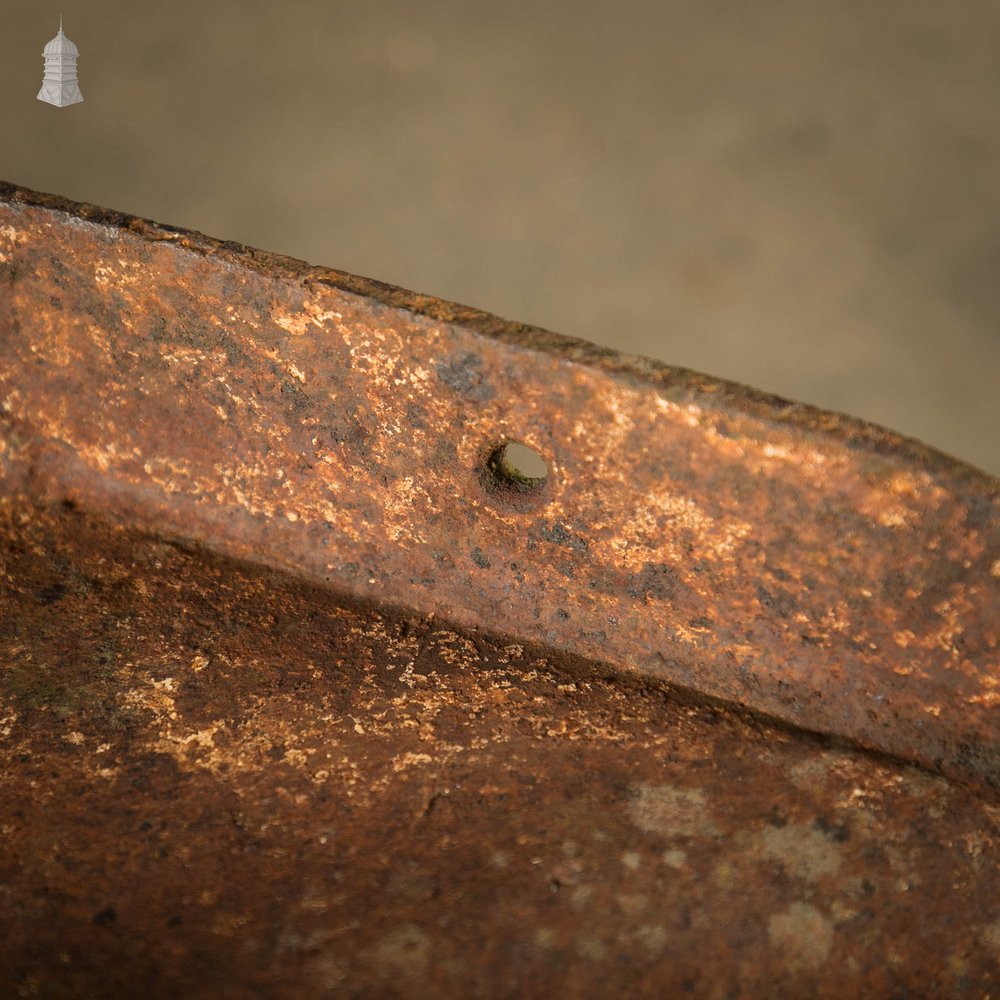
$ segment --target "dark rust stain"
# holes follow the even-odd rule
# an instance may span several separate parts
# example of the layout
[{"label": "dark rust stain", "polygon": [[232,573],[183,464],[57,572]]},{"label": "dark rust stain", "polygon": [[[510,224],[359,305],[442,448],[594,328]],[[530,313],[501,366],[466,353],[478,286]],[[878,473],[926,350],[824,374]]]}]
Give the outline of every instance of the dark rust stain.
[{"label": "dark rust stain", "polygon": [[[985,475],[881,429],[365,280],[94,208],[0,185],[0,750],[3,754],[0,980],[15,995],[576,995],[610,982],[630,995],[995,994],[1000,943],[995,790],[1000,782],[1000,485]],[[524,441],[544,458],[550,475],[530,488],[504,479],[491,459],[505,441]]]},{"label": "dark rust stain", "polygon": [[[357,604],[296,576],[165,542],[100,516],[14,494],[0,501],[4,587],[0,639],[3,702],[0,981],[8,995],[220,996],[409,995],[606,995],[607,987],[637,995],[675,995],[690,981],[697,993],[738,990],[742,996],[963,995],[995,988],[1000,944],[997,805],[910,765],[741,716],[723,705],[685,703],[653,683],[608,676],[606,665],[382,606]],[[70,583],[58,605],[38,602],[38,590],[58,571]]]}]

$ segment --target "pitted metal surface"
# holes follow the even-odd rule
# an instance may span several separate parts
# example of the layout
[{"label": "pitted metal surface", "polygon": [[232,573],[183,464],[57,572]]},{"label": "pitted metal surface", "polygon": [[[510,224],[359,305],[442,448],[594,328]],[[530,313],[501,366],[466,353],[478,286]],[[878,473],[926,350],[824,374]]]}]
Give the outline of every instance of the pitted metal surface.
[{"label": "pitted metal surface", "polygon": [[[6,842],[2,864],[11,981],[23,994],[57,995],[145,982],[151,992],[432,995],[586,995],[607,981],[635,994],[796,995],[929,990],[951,995],[995,989],[1000,948],[995,837],[1000,666],[1000,486],[991,478],[884,430],[343,274],[7,186],[0,191],[0,487],[4,520],[2,616]],[[516,484],[490,460],[506,440],[532,445],[549,467],[544,484]]]}]

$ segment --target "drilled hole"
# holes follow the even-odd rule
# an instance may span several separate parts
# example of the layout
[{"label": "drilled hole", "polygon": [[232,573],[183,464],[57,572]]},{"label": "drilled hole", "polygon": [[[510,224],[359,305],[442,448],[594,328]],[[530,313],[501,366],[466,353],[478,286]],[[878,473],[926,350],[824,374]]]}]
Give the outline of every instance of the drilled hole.
[{"label": "drilled hole", "polygon": [[548,469],[544,460],[533,448],[518,442],[507,442],[494,450],[488,462],[489,470],[497,486],[522,492],[532,491],[540,488],[545,484],[548,474]]}]

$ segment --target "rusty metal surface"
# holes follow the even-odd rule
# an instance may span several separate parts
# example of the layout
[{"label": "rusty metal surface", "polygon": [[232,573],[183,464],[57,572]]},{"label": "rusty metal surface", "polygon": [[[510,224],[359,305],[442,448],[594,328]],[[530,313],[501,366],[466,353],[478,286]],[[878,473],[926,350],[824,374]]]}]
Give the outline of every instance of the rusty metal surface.
[{"label": "rusty metal surface", "polygon": [[[1000,483],[890,432],[332,271],[7,186],[0,188],[0,636],[3,755],[0,970],[15,995],[396,995],[601,995],[607,985],[635,995],[998,995],[1000,877],[996,863],[1000,655]],[[506,439],[532,444],[550,468],[544,486],[515,490],[490,459]]]}]

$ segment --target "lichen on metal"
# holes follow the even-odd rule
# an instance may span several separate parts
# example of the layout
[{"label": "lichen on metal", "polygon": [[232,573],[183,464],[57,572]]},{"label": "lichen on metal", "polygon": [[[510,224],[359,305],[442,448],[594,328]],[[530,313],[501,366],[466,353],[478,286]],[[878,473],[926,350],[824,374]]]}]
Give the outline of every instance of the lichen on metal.
[{"label": "lichen on metal", "polygon": [[[628,993],[884,994],[907,989],[954,995],[999,988],[1000,926],[996,849],[1000,763],[1000,483],[883,429],[345,274],[8,186],[0,186],[0,507],[4,552],[0,621],[5,838],[0,877],[10,903],[0,953],[18,991],[64,994],[147,982],[152,993],[492,995],[590,994],[609,981]],[[507,442],[523,443],[544,460],[546,476],[518,477],[501,460]]]}]

